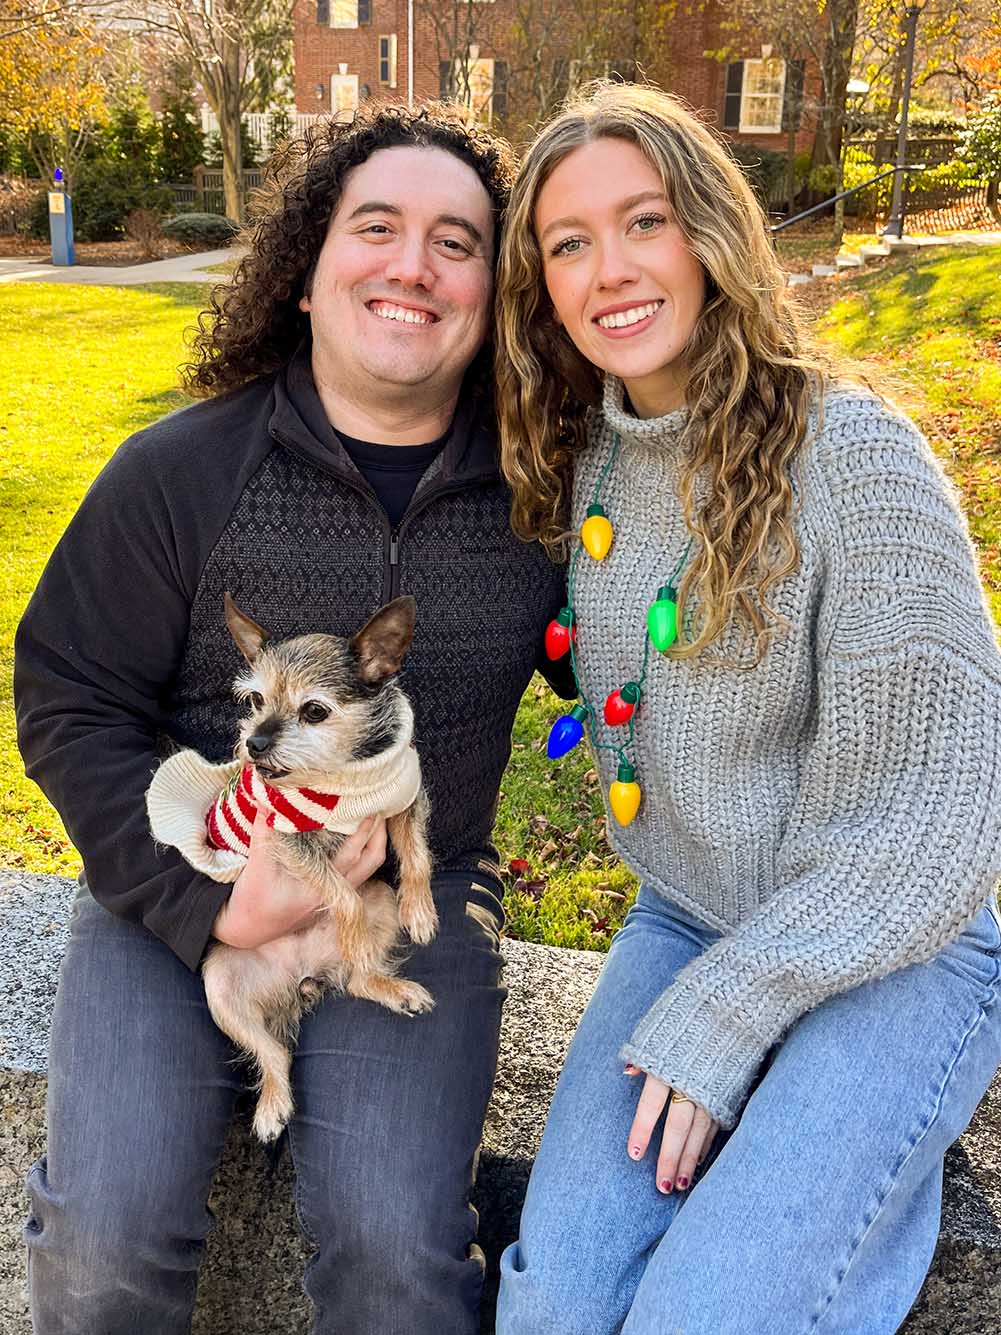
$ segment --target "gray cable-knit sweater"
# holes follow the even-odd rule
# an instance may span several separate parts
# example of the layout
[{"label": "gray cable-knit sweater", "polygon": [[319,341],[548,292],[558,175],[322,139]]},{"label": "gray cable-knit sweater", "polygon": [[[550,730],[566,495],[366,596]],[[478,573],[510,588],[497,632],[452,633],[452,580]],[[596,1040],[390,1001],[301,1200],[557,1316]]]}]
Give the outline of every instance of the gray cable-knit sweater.
[{"label": "gray cable-knit sweater", "polygon": [[[724,934],[721,939],[681,972],[638,1025],[621,1056],[693,1097],[725,1127],[734,1126],[763,1057],[797,1019],[824,999],[938,953],[990,897],[1001,875],[1001,661],[964,521],[946,479],[913,424],[868,392],[840,386],[827,394],[821,426],[806,445],[796,484],[801,568],[773,589],[771,602],[790,624],[753,671],[738,671],[698,658],[678,663],[653,652],[630,755],[644,794],[638,816],[626,829],[609,819],[611,841],[628,865],[654,890]],[[656,420],[639,420],[623,408],[623,384],[609,377],[604,406],[576,468],[573,509],[579,527],[618,431],[623,445],[602,497],[616,534],[610,554],[600,564],[582,553],[576,564],[577,662],[584,691],[598,712],[599,740],[619,741],[599,720],[605,696],[641,671],[647,608],[689,541],[676,491],[689,419],[685,409]],[[615,777],[615,756],[597,752],[604,791]]]}]

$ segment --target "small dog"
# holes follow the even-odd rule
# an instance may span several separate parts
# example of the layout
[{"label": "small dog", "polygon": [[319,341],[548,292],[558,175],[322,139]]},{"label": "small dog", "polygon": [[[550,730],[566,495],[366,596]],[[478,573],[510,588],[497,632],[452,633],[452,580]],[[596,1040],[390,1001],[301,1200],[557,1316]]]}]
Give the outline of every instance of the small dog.
[{"label": "small dog", "polygon": [[[395,977],[400,927],[419,945],[431,941],[438,925],[430,887],[432,865],[426,837],[428,805],[412,740],[414,715],[395,677],[413,637],[415,600],[402,596],[383,608],[351,639],[317,633],[275,642],[225,594],[226,624],[249,666],[233,689],[252,711],[241,725],[234,764],[213,767],[191,750],[169,757],[155,774],[147,799],[154,838],[180,848],[189,862],[219,880],[235,880],[245,863],[253,820],[264,816],[276,832],[274,851],[279,864],[317,889],[325,910],[311,925],[252,950],[214,943],[202,964],[206,995],[213,1020],[257,1065],[260,1094],[254,1118],[254,1131],[263,1142],[277,1138],[292,1113],[291,1051],[302,1015],[331,987],[411,1016],[431,1009],[434,999],[420,984]],[[384,882],[372,880],[356,891],[334,868],[333,859],[344,838],[372,813],[382,813],[400,865],[398,899]]]}]

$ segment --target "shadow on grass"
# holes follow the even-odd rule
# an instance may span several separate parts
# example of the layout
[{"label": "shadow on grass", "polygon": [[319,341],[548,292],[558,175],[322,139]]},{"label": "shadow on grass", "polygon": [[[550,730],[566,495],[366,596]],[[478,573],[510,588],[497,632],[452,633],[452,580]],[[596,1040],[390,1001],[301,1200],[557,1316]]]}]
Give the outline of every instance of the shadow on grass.
[{"label": "shadow on grass", "polygon": [[142,407],[143,413],[150,415],[151,421],[192,404],[195,400],[180,388],[172,388],[153,394],[140,397],[135,402]]}]

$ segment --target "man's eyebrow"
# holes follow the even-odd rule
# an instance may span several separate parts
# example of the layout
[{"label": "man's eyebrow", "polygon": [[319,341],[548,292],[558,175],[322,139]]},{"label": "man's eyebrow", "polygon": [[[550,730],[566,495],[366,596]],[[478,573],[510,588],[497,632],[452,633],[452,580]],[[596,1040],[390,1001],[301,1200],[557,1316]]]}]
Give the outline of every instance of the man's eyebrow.
[{"label": "man's eyebrow", "polygon": [[[381,201],[366,201],[356,207],[348,217],[347,221],[372,213],[387,213],[394,216],[402,217],[404,211],[400,206]],[[457,226],[466,231],[475,243],[482,244],[483,236],[479,229],[469,220],[459,215],[443,214],[435,218],[435,223]]]},{"label": "man's eyebrow", "polygon": [[[623,213],[645,202],[662,201],[666,203],[666,197],[662,191],[647,190],[629,197],[621,202],[618,206],[618,212]],[[544,239],[550,232],[560,228],[581,225],[582,220],[575,217],[564,217],[551,221],[541,234],[540,240]]]}]

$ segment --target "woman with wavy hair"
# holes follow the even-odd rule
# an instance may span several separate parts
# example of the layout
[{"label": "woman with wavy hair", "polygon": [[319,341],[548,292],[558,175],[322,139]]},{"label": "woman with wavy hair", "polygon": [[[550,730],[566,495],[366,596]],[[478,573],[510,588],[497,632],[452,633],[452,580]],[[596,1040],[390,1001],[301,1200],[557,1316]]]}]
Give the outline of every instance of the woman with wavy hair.
[{"label": "woman with wavy hair", "polygon": [[570,557],[568,605],[549,631],[549,653],[570,659],[581,701],[551,732],[549,754],[560,755],[586,726],[609,803],[610,841],[642,883],[570,1049],[529,1186],[519,1241],[504,1254],[497,1335],[793,1335],[884,1335],[901,1324],[929,1266],[938,1231],[943,1153],[968,1123],[1001,1058],[1001,934],[994,894],[1001,868],[1001,662],[965,525],[946,481],[914,427],[876,395],[838,375],[810,343],[788,299],[758,204],[721,141],[675,100],[653,89],[601,84],[555,117],[528,152],[510,204],[499,270],[498,404],[516,531]]}]

